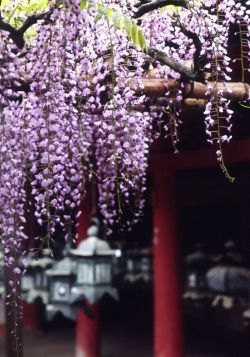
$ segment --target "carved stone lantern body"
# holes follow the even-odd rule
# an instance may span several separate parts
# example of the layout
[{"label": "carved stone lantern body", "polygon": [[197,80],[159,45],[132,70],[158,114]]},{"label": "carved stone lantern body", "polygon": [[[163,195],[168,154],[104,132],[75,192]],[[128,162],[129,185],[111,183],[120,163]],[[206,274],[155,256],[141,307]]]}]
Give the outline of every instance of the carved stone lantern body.
[{"label": "carved stone lantern body", "polygon": [[26,259],[25,263],[26,271],[22,278],[21,283],[21,287],[23,298],[26,302],[32,303],[39,299],[45,304],[49,303],[48,302],[48,288],[49,290],[48,277],[45,270],[49,269],[53,263],[53,259],[47,255],[39,258],[34,257],[31,253]]},{"label": "carved stone lantern body", "polygon": [[153,270],[152,249],[150,246],[149,248],[137,249],[130,250],[126,252],[126,272],[124,278],[124,282],[134,283],[139,281],[144,282],[148,282],[152,281],[153,275]]},{"label": "carved stone lantern body", "polygon": [[76,281],[74,286],[72,289],[72,293],[75,302],[85,298],[92,304],[96,303],[101,299],[103,295],[108,294],[117,299],[118,297],[117,290],[112,287],[112,262],[115,251],[111,249],[108,243],[98,237],[98,227],[92,225],[88,230],[88,238],[81,242],[77,249],[72,249],[70,252],[74,258],[76,263]]},{"label": "carved stone lantern body", "polygon": [[56,314],[60,313],[66,317],[70,319],[75,320],[77,313],[77,309],[72,306],[72,287],[75,281],[75,262],[69,257],[64,257],[62,260],[55,262],[51,270],[46,271],[49,278],[49,287],[50,285],[49,294],[49,303],[46,307],[46,311],[48,320],[53,319]]},{"label": "carved stone lantern body", "polygon": [[190,302],[193,306],[200,307],[206,305],[210,302],[213,297],[213,295],[208,291],[206,281],[206,273],[212,263],[210,257],[207,253],[203,251],[201,244],[197,243],[194,252],[186,256],[184,261],[185,267],[185,280],[184,287],[185,285],[185,290],[183,295],[185,303],[189,306]]}]

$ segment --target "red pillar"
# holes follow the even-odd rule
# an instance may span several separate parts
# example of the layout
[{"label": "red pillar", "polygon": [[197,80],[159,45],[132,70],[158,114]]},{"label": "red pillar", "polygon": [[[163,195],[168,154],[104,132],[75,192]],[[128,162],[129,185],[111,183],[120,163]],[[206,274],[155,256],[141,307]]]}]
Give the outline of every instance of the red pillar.
[{"label": "red pillar", "polygon": [[182,322],[181,295],[179,283],[178,264],[178,257],[175,204],[176,204],[174,171],[171,167],[171,163],[163,161],[158,156],[155,161],[154,170],[154,188],[155,192],[154,213],[154,330],[154,357],[184,357]]},{"label": "red pillar", "polygon": [[39,312],[37,307],[36,304],[26,303],[28,302],[23,302],[23,327],[25,330],[29,330],[36,329],[39,327]]},{"label": "red pillar", "polygon": [[89,305],[90,309],[94,312],[94,319],[90,319],[84,312],[80,312],[77,319],[76,342],[76,357],[100,357],[100,347],[99,324],[99,305]]},{"label": "red pillar", "polygon": [[5,336],[6,328],[5,324],[0,324],[0,337],[1,337]]},{"label": "red pillar", "polygon": [[0,337],[3,337],[5,334],[5,308],[3,300],[0,300]]},{"label": "red pillar", "polygon": [[[78,314],[76,326],[76,357],[100,357],[100,339],[99,316],[99,305],[90,305],[89,303],[89,307],[94,314],[94,318],[89,318],[83,311]],[[83,212],[79,219],[78,236],[78,244],[82,240],[86,238],[87,229],[89,225],[91,208],[90,197],[87,197],[84,203]]]}]

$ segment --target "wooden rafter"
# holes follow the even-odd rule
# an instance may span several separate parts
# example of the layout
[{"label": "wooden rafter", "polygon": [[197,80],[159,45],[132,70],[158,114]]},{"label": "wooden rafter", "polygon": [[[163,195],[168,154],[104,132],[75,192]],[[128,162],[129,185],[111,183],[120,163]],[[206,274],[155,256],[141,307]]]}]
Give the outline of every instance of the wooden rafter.
[{"label": "wooden rafter", "polygon": [[151,79],[143,78],[138,81],[134,79],[130,79],[128,83],[131,86],[136,89],[137,95],[144,94],[151,97],[161,97],[165,96],[167,92],[174,92],[182,88],[183,95],[187,98],[200,99],[209,99],[218,92],[220,94],[225,98],[235,101],[243,101],[248,99],[250,95],[250,85],[246,83],[238,82],[227,82],[226,84],[221,82],[217,83],[209,82],[205,84],[198,82],[186,82],[182,87],[180,82],[175,80],[169,80],[166,84],[163,79],[149,78]]}]

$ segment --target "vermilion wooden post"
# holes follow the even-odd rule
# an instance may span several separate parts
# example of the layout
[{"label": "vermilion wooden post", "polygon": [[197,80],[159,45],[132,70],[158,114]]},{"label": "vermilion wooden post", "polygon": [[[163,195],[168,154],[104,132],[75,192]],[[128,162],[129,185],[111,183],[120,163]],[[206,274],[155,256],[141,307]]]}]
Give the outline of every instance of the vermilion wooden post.
[{"label": "vermilion wooden post", "polygon": [[5,322],[5,308],[3,300],[0,300],[0,337],[3,337],[5,334],[6,329]]},{"label": "vermilion wooden post", "polygon": [[[100,340],[99,317],[99,304],[93,305],[89,305],[89,307],[94,314],[94,318],[90,318],[83,312],[78,313],[76,328],[76,357],[100,357]],[[84,205],[84,209],[82,214],[79,219],[78,236],[78,244],[82,240],[86,238],[87,229],[90,223],[91,207],[90,197],[87,197]]]},{"label": "vermilion wooden post", "polygon": [[182,321],[181,298],[177,265],[178,265],[178,255],[176,225],[176,217],[175,202],[176,204],[174,171],[171,167],[170,163],[162,161],[160,157],[157,157],[154,164],[154,190],[155,194],[154,201],[154,357],[184,357]]},{"label": "vermilion wooden post", "polygon": [[0,324],[0,337],[1,337],[5,336],[6,330],[6,325],[4,324]]},{"label": "vermilion wooden post", "polygon": [[76,342],[76,357],[100,357],[100,351],[99,318],[99,307],[96,303],[96,305],[88,305],[94,314],[94,318],[90,319],[84,312],[80,312],[77,319]]},{"label": "vermilion wooden post", "polygon": [[31,304],[26,302],[23,302],[23,328],[26,330],[30,330],[39,328],[39,314],[37,306],[35,304]]}]

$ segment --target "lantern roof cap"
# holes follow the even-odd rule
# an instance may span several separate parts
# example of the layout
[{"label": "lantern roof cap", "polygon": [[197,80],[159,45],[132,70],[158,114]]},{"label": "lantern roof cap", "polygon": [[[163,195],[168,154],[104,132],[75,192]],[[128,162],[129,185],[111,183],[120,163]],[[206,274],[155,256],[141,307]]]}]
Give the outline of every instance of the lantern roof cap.
[{"label": "lantern roof cap", "polygon": [[145,248],[140,248],[130,249],[126,250],[126,255],[129,256],[147,257],[151,257],[153,255],[152,248],[153,247],[143,247]]},{"label": "lantern roof cap", "polygon": [[82,241],[79,245],[77,249],[73,249],[69,252],[73,255],[76,256],[90,257],[93,256],[110,256],[114,255],[115,251],[111,249],[109,243],[95,236],[91,236],[86,239]]},{"label": "lantern roof cap", "polygon": [[91,225],[87,230],[87,237],[98,237],[100,232],[99,231],[99,226],[95,225]]},{"label": "lantern roof cap", "polygon": [[233,240],[229,240],[224,243],[224,248],[227,250],[237,250],[236,244]]},{"label": "lantern roof cap", "polygon": [[53,260],[47,257],[45,257],[35,260],[33,260],[29,262],[28,267],[36,268],[40,268],[39,267],[43,269],[47,268],[47,267],[52,265],[53,264]]},{"label": "lantern roof cap", "polygon": [[38,257],[33,253],[32,252],[27,255],[23,257],[23,262],[26,268],[40,268],[45,269],[53,264],[54,260],[52,259],[51,254],[49,250],[45,249],[44,251],[43,249],[43,255],[39,257]]},{"label": "lantern roof cap", "polygon": [[75,263],[70,257],[66,257],[61,260],[56,262],[55,262],[52,268],[46,272],[47,275],[52,276],[68,276],[73,274],[75,270]]},{"label": "lantern roof cap", "polygon": [[250,319],[250,309],[248,309],[244,311],[242,315],[244,317],[242,318],[249,319]]}]

